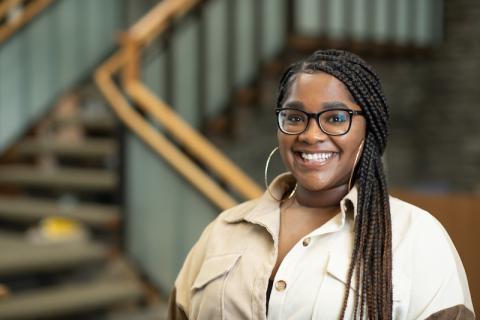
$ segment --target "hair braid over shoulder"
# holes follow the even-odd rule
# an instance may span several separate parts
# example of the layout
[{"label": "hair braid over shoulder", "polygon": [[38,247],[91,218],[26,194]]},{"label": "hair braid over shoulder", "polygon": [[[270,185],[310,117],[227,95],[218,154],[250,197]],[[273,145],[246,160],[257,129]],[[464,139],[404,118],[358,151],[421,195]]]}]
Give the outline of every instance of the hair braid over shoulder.
[{"label": "hair braid over shoulder", "polygon": [[364,147],[354,175],[358,188],[357,213],[354,224],[354,244],[349,268],[345,293],[340,319],[345,318],[350,292],[349,288],[353,281],[358,293],[354,297],[354,319],[366,317],[370,319],[392,319],[392,235],[389,199],[386,180],[381,159],[382,155],[385,150],[389,131],[389,111],[379,78],[372,67],[355,54],[340,50],[318,50],[304,60],[291,65],[284,73],[279,84],[277,100],[277,107],[281,107],[288,95],[291,85],[299,73],[310,73],[325,72],[335,77],[344,83],[354,99],[364,112],[367,125]]}]

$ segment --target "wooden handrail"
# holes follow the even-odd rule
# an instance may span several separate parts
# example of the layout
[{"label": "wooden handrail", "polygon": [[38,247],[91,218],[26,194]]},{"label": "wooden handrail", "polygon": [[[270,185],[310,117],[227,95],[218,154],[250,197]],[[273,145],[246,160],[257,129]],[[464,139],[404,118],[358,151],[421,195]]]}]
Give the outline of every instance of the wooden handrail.
[{"label": "wooden handrail", "polygon": [[122,49],[105,62],[96,72],[95,77],[97,84],[109,102],[112,108],[122,121],[208,198],[222,210],[235,205],[236,201],[174,145],[155,129],[136,111],[132,108],[112,79],[113,75],[118,72],[122,72],[123,84],[127,94],[145,111],[150,114],[184,147],[205,166],[211,170],[221,179],[247,199],[252,199],[260,196],[264,191],[205,138],[186,122],[146,86],[140,82],[140,76],[141,50],[155,39],[175,19],[182,16],[197,4],[201,0],[163,0],[125,33],[121,37]]},{"label": "wooden handrail", "polygon": [[[38,14],[51,4],[53,3],[53,0],[37,0],[32,2],[23,9],[23,14],[19,18],[12,21],[4,25],[0,26],[0,44],[7,40],[11,36],[20,28],[34,18]],[[5,4],[5,10],[9,10],[13,6],[16,4],[15,1],[10,1]]]},{"label": "wooden handrail", "polygon": [[8,12],[9,11],[23,1],[24,0],[3,0],[3,2],[0,2],[0,19],[4,17]]},{"label": "wooden handrail", "polygon": [[217,206],[223,210],[231,207],[235,205],[236,201],[229,195],[214,181],[200,169],[174,145],[171,143],[147,122],[142,116],[131,107],[125,98],[117,88],[111,77],[115,71],[125,64],[126,56],[123,51],[119,51],[104,63],[95,73],[95,81],[119,118],[134,132],[155,151],[159,154],[172,166],[179,172],[202,193]]},{"label": "wooden handrail", "polygon": [[186,122],[164,102],[158,98],[144,85],[137,81],[129,83],[126,89],[130,97],[136,101],[145,111],[154,116],[156,120],[196,157],[217,174],[226,182],[236,189],[240,194],[248,199],[255,198],[262,194],[262,189],[245,174],[230,160],[226,157],[211,143],[194,129]]},{"label": "wooden handrail", "polygon": [[169,25],[172,20],[181,17],[201,0],[164,0],[158,4],[129,29],[128,35],[140,46],[148,45],[152,41]]},{"label": "wooden handrail", "polygon": [[140,61],[140,50],[149,44],[162,32],[168,27],[172,20],[177,19],[182,16],[198,3],[201,0],[164,0],[158,4],[136,23],[130,28],[128,32],[122,35],[122,42],[125,50],[128,57],[126,66],[123,73],[123,81],[126,83],[139,79]]}]

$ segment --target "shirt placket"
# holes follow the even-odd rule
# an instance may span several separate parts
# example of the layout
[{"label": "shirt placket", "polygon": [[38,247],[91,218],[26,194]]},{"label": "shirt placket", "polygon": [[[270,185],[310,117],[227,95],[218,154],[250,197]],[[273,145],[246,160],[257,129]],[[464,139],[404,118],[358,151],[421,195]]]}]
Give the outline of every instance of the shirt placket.
[{"label": "shirt placket", "polygon": [[298,272],[302,272],[297,267],[305,256],[307,252],[312,246],[312,242],[317,241],[320,236],[339,231],[343,226],[345,221],[345,214],[341,212],[325,224],[304,237],[292,248],[284,258],[277,271],[273,284],[272,291],[270,297],[268,319],[270,320],[274,320],[282,319],[289,316],[286,312],[286,306],[288,306],[288,294],[302,294],[301,292],[295,293],[290,292],[295,279],[298,278]]},{"label": "shirt placket", "polygon": [[289,284],[291,285],[296,277],[296,274],[295,270],[297,265],[301,260],[307,247],[303,245],[301,240],[300,242],[296,244],[284,258],[277,271],[273,284],[271,295],[270,295],[268,320],[278,319],[282,319],[282,318],[287,300],[287,295],[289,291]]}]

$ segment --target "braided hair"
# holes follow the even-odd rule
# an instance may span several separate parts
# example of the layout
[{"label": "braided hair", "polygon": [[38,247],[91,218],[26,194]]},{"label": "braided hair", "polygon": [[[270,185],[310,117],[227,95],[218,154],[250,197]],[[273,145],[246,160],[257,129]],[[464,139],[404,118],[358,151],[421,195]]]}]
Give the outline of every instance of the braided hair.
[{"label": "braided hair", "polygon": [[354,319],[362,319],[366,314],[369,319],[392,319],[392,241],[391,220],[388,191],[381,157],[385,149],[388,135],[389,112],[379,79],[372,67],[355,54],[346,51],[336,50],[318,50],[305,59],[290,66],[285,72],[280,80],[277,99],[277,107],[281,107],[288,95],[290,88],[298,73],[312,73],[323,72],[331,75],[340,80],[348,89],[354,99],[364,112],[367,125],[364,147],[354,175],[358,188],[357,213],[354,224],[354,245],[348,272],[346,288],[340,319],[344,319],[350,292],[349,288],[353,280],[357,289],[357,293],[354,297]]}]

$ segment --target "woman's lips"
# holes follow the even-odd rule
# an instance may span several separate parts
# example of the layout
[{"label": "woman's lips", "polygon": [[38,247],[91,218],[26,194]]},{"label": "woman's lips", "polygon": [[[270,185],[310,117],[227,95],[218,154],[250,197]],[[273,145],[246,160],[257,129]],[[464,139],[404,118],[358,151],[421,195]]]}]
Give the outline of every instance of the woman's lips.
[{"label": "woman's lips", "polygon": [[324,166],[330,162],[336,157],[338,153],[334,152],[294,152],[295,157],[295,161],[304,167],[312,168]]}]

